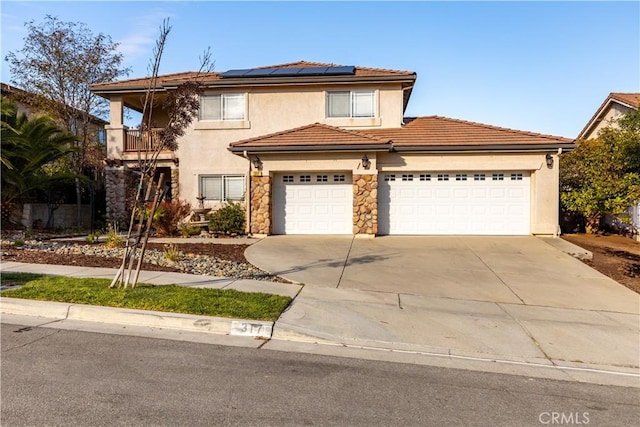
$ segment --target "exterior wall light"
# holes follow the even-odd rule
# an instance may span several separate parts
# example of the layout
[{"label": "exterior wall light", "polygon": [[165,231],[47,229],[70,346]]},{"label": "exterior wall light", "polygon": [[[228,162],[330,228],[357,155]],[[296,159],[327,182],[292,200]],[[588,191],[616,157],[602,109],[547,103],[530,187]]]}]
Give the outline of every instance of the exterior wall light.
[{"label": "exterior wall light", "polygon": [[261,160],[257,155],[252,161],[253,166],[255,170],[260,170],[262,167],[262,162]]},{"label": "exterior wall light", "polygon": [[546,163],[548,168],[553,168],[554,160],[552,155],[548,153],[547,152],[545,159],[546,157]]},{"label": "exterior wall light", "polygon": [[362,167],[366,170],[368,170],[369,169],[371,165],[371,161],[368,158],[366,154],[364,154],[361,160]]}]

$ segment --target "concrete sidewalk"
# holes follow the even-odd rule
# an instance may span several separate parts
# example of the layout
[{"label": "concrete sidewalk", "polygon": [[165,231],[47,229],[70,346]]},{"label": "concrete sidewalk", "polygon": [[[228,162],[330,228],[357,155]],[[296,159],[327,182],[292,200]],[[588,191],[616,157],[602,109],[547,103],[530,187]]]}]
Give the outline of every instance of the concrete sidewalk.
[{"label": "concrete sidewalk", "polygon": [[[292,298],[296,296],[302,287],[301,285],[246,279],[239,279],[169,272],[153,271],[147,271],[141,270],[138,282],[159,285],[165,285],[174,284],[187,287],[223,289],[233,289],[244,292],[259,292],[287,296]],[[0,271],[45,274],[72,277],[85,277],[113,279],[118,269],[59,265],[39,264],[30,264],[6,261],[1,261],[0,266]]]},{"label": "concrete sidewalk", "polygon": [[[4,321],[7,316],[33,316],[55,322],[99,322],[105,324],[125,325],[152,328],[161,328],[192,333],[208,333],[270,338],[272,334],[274,322],[259,321],[248,319],[237,319],[129,309],[44,301],[26,300],[6,297],[1,299],[0,308]],[[160,285],[174,284],[181,286],[199,288],[232,289],[244,292],[258,292],[286,296],[294,298],[301,289],[300,285],[243,279],[237,279],[166,272],[140,271],[139,282]],[[30,264],[1,261],[0,271],[45,274],[79,278],[84,277],[112,279],[115,275],[118,269],[38,264]]]}]

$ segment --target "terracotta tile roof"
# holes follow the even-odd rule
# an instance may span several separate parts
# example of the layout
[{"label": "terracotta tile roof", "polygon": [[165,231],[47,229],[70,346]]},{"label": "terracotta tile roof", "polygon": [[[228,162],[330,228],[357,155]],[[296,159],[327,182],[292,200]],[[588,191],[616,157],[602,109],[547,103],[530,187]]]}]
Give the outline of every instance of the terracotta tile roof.
[{"label": "terracotta tile roof", "polygon": [[578,138],[582,138],[586,136],[591,128],[592,129],[595,124],[608,106],[613,102],[617,102],[636,109],[640,108],[640,93],[619,93],[612,92],[608,96],[596,111],[578,135]]},{"label": "terracotta tile roof", "polygon": [[[219,80],[220,78],[218,73],[200,73],[193,71],[189,71],[183,72],[158,76],[157,86],[161,87],[175,85],[195,78],[199,76],[205,81]],[[146,87],[150,81],[150,77],[145,77],[112,82],[95,84],[91,86],[91,90],[98,91],[106,89],[115,89],[142,88]]]},{"label": "terracotta tile roof", "polygon": [[366,130],[369,135],[392,139],[394,147],[411,146],[471,146],[494,145],[506,145],[521,144],[525,145],[538,144],[571,143],[573,141],[567,138],[505,128],[479,123],[437,116],[422,117],[405,119],[405,125],[400,128]]},{"label": "terracotta tile roof", "polygon": [[614,99],[620,102],[636,108],[640,108],[640,93],[612,93],[608,96],[612,99]]},{"label": "terracotta tile roof", "polygon": [[[114,82],[96,84],[91,87],[92,90],[97,91],[119,89],[136,89],[145,88],[149,83],[150,79],[146,77],[118,81]],[[360,67],[356,66],[355,73],[355,77],[391,77],[395,76],[400,77],[404,76],[415,79],[416,75],[415,72],[375,68]],[[194,78],[199,75],[193,71],[183,72],[158,76],[158,85],[159,87],[176,85]],[[301,68],[339,66],[338,64],[321,63],[304,61],[298,61],[296,62],[258,67],[255,69],[280,68]],[[223,80],[219,73],[212,72],[210,73],[200,74],[200,76],[205,83]],[[273,79],[273,77],[265,77],[265,79]]]},{"label": "terracotta tile roof", "polygon": [[[394,75],[411,76],[416,74],[415,72],[398,70],[377,68],[372,68],[357,66],[355,66],[355,76],[383,76]],[[344,66],[341,64],[329,63],[311,62],[302,60],[294,62],[267,66],[254,67],[254,69],[283,68],[300,68],[323,67],[335,67]]]},{"label": "terracotta tile roof", "polygon": [[318,123],[308,125],[275,133],[232,143],[229,145],[234,148],[248,148],[263,147],[306,146],[316,147],[350,145],[372,145],[379,144],[383,146],[389,142],[389,139],[381,138],[369,135],[363,132],[343,129]]},{"label": "terracotta tile roof", "polygon": [[347,130],[317,123],[268,135],[229,144],[234,152],[243,149],[289,147],[331,147],[379,144],[382,149],[390,142],[395,149],[401,151],[409,147],[419,149],[436,147],[445,149],[483,148],[505,146],[519,146],[535,148],[537,146],[565,146],[573,143],[572,139],[504,128],[478,123],[436,116],[405,119],[406,124],[400,128],[353,130]]}]

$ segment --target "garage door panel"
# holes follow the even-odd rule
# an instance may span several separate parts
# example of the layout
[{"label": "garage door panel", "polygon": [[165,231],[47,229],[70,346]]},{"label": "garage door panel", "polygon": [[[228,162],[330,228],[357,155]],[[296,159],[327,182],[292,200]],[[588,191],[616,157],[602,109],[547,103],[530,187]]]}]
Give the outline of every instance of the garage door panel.
[{"label": "garage door panel", "polygon": [[404,175],[418,177],[432,176],[433,180],[396,181],[380,179],[379,216],[379,234],[458,234],[499,235],[510,234],[524,235],[529,234],[530,224],[530,183],[529,174],[524,172],[516,172],[516,179],[511,179],[512,172],[500,172],[434,173],[427,172],[395,173],[396,177]]},{"label": "garage door panel", "polygon": [[273,233],[278,234],[352,234],[352,208],[353,202],[351,176],[343,172],[329,173],[323,172],[319,180],[315,174],[309,173],[302,174],[290,173],[285,174],[286,180],[283,175],[275,175],[274,181],[272,209],[273,213]]}]

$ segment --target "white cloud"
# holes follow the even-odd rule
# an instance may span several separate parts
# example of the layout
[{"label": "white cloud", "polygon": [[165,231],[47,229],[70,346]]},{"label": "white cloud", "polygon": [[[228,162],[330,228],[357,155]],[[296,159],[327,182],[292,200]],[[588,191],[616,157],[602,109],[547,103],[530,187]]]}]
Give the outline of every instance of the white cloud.
[{"label": "white cloud", "polygon": [[139,17],[133,17],[128,19],[130,27],[133,31],[117,41],[119,44],[118,50],[124,55],[126,61],[134,61],[138,56],[142,55],[146,57],[150,56],[155,42],[159,34],[159,29],[164,19],[173,16],[165,12],[155,12]]}]

